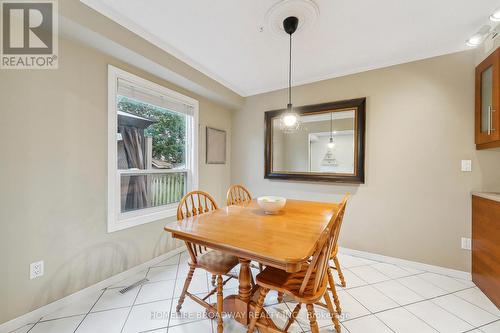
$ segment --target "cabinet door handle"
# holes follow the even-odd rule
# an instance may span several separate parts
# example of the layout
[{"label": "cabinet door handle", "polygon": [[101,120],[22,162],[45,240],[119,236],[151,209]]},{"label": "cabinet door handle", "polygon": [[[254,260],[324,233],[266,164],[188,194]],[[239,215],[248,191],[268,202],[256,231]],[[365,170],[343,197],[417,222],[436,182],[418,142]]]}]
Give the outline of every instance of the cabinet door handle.
[{"label": "cabinet door handle", "polygon": [[493,113],[497,111],[490,106],[489,110],[490,112],[489,120],[490,126],[490,133],[496,131],[496,130],[493,126]]},{"label": "cabinet door handle", "polygon": [[492,106],[488,106],[488,119],[487,117],[488,123],[488,129],[487,134],[488,136],[491,135],[491,129],[492,123],[491,119],[492,115]]}]

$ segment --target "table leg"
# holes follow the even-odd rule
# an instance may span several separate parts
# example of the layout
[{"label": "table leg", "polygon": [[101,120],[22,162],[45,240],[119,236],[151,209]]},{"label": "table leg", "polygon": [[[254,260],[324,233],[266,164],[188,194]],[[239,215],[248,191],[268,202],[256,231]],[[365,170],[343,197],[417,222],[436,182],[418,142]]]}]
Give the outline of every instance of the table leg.
[{"label": "table leg", "polygon": [[224,312],[229,313],[233,316],[234,319],[246,326],[248,322],[249,305],[251,296],[251,289],[252,291],[251,281],[250,260],[246,259],[239,259],[240,264],[239,281],[239,288],[238,295],[230,295],[224,299]]},{"label": "table leg", "polygon": [[[255,303],[252,299],[251,271],[250,266],[250,260],[240,258],[239,260],[240,264],[239,285],[238,295],[230,295],[224,299],[224,312],[232,315],[235,320],[247,327],[249,323],[249,314],[255,310]],[[263,317],[257,324],[261,329],[262,331],[269,332],[280,332],[272,321],[267,315],[267,313],[264,308],[262,311]]]},{"label": "table leg", "polygon": [[250,260],[244,259],[239,259],[240,264],[239,283],[239,298],[246,303],[250,301],[252,286],[251,285],[251,279]]}]

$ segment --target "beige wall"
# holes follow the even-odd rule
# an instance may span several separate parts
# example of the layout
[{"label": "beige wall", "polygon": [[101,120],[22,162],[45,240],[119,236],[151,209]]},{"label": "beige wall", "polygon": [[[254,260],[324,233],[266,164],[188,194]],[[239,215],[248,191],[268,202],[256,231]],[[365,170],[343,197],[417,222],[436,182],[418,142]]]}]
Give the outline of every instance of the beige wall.
[{"label": "beige wall", "polygon": [[[306,105],[367,96],[366,167],[366,184],[357,186],[264,180],[264,111],[285,107],[287,92],[283,90],[247,97],[245,108],[233,114],[232,130],[235,135],[232,142],[232,181],[246,184],[254,195],[274,194],[294,198],[337,202],[346,191],[352,193],[341,237],[341,246],[462,270],[470,271],[470,252],[460,249],[460,237],[470,237],[471,227],[470,190],[479,188],[500,189],[500,152],[476,151],[474,144],[474,52],[464,52],[314,83],[294,88],[294,105]],[[460,159],[473,159],[473,173],[464,173],[460,171]]]},{"label": "beige wall", "polygon": [[[107,65],[111,64],[195,98],[200,101],[199,170],[200,188],[212,192],[221,205],[230,180],[230,165],[205,165],[205,129],[207,125],[226,130],[231,139],[231,112],[207,100],[164,82],[87,47],[65,40],[60,40],[60,63],[58,71],[0,71],[0,160],[0,222],[2,226],[0,236],[0,323],[4,322],[146,261],[180,245],[162,230],[164,220],[109,234],[106,230],[107,166]],[[29,281],[29,264],[39,260],[45,260],[45,276]]]}]

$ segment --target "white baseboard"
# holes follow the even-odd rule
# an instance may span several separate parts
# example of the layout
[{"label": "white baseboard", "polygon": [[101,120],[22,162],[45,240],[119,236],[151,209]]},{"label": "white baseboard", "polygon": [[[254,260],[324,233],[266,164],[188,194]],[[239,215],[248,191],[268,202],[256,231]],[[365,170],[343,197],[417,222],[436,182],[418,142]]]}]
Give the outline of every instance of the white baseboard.
[{"label": "white baseboard", "polygon": [[362,251],[339,247],[339,253],[341,253],[353,256],[382,262],[404,266],[420,270],[431,272],[448,276],[460,279],[471,281],[472,277],[470,272],[463,271],[437,266],[422,263],[403,259],[396,258],[368,252]]},{"label": "white baseboard", "polygon": [[0,325],[0,332],[5,333],[10,332],[27,324],[37,322],[40,318],[49,314],[61,308],[93,294],[93,293],[123,280],[138,273],[142,270],[161,262],[184,251],[186,247],[182,246],[159,256],[148,261],[123,272],[108,278],[93,285],[48,304],[26,314],[11,320]]}]

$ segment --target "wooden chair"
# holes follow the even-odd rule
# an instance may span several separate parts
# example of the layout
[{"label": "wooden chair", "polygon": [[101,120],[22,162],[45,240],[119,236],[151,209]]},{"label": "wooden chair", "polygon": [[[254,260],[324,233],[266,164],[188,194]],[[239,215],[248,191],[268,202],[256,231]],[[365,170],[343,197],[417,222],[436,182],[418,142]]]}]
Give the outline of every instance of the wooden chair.
[{"label": "wooden chair", "polygon": [[341,328],[337,317],[328,291],[329,275],[330,270],[329,265],[330,255],[336,247],[340,230],[340,223],[345,211],[347,195],[341,204],[339,208],[330,221],[327,228],[321,235],[317,243],[315,253],[309,262],[305,264],[301,271],[295,273],[291,273],[272,267],[266,267],[263,272],[257,275],[256,281],[260,291],[255,310],[255,313],[248,328],[248,333],[253,333],[256,325],[262,326],[258,322],[263,306],[264,300],[270,289],[285,293],[298,302],[291,315],[283,331],[287,332],[289,328],[294,321],[301,308],[302,304],[306,304],[312,333],[319,333],[319,329],[314,310],[314,304],[317,304],[323,298],[337,332],[340,332]]},{"label": "wooden chair", "polygon": [[338,217],[339,221],[338,222],[338,231],[336,235],[337,239],[335,242],[335,246],[330,256],[330,260],[334,261],[335,266],[330,266],[328,270],[328,274],[329,288],[328,288],[332,293],[337,312],[340,315],[342,311],[339,299],[336,290],[335,283],[331,269],[336,269],[340,278],[342,287],[346,287],[346,283],[340,267],[340,264],[337,258],[338,249],[338,237],[339,237],[344,215],[345,211],[345,207],[350,194],[346,194],[342,201],[341,206],[344,206],[344,209]]},{"label": "wooden chair", "polygon": [[[180,312],[186,296],[190,297],[194,301],[203,306],[208,310],[217,313],[217,333],[223,333],[223,321],[222,317],[223,305],[223,286],[233,277],[229,276],[226,280],[223,280],[223,275],[228,275],[231,270],[239,263],[238,258],[218,251],[208,249],[203,246],[188,242],[185,242],[191,259],[189,263],[190,269],[177,305],[176,311]],[[194,191],[185,195],[178,205],[177,214],[177,219],[179,220],[218,209],[216,202],[209,194],[201,191]],[[210,273],[217,278],[217,286],[208,294],[203,299],[197,296],[189,293],[188,289],[192,279],[194,272],[197,268],[203,269]],[[217,292],[217,308],[206,301],[209,297]]]},{"label": "wooden chair", "polygon": [[237,184],[235,185],[231,185],[228,190],[226,195],[227,199],[227,204],[228,206],[233,205],[238,205],[249,202],[253,199],[250,193],[244,186]]},{"label": "wooden chair", "polygon": [[[330,266],[328,272],[329,289],[332,293],[337,312],[340,315],[342,311],[339,299],[336,290],[336,285],[334,280],[333,275],[331,270],[333,269],[337,270],[342,287],[346,287],[346,283],[344,277],[342,273],[341,268],[339,261],[337,257],[338,249],[338,245],[336,241],[336,245],[330,256],[330,260],[334,261],[334,266]],[[338,224],[339,231],[337,237],[340,235],[340,230],[342,225],[344,213],[343,211],[342,214],[339,218],[339,226]],[[346,205],[349,194],[346,194],[341,204]]]}]

